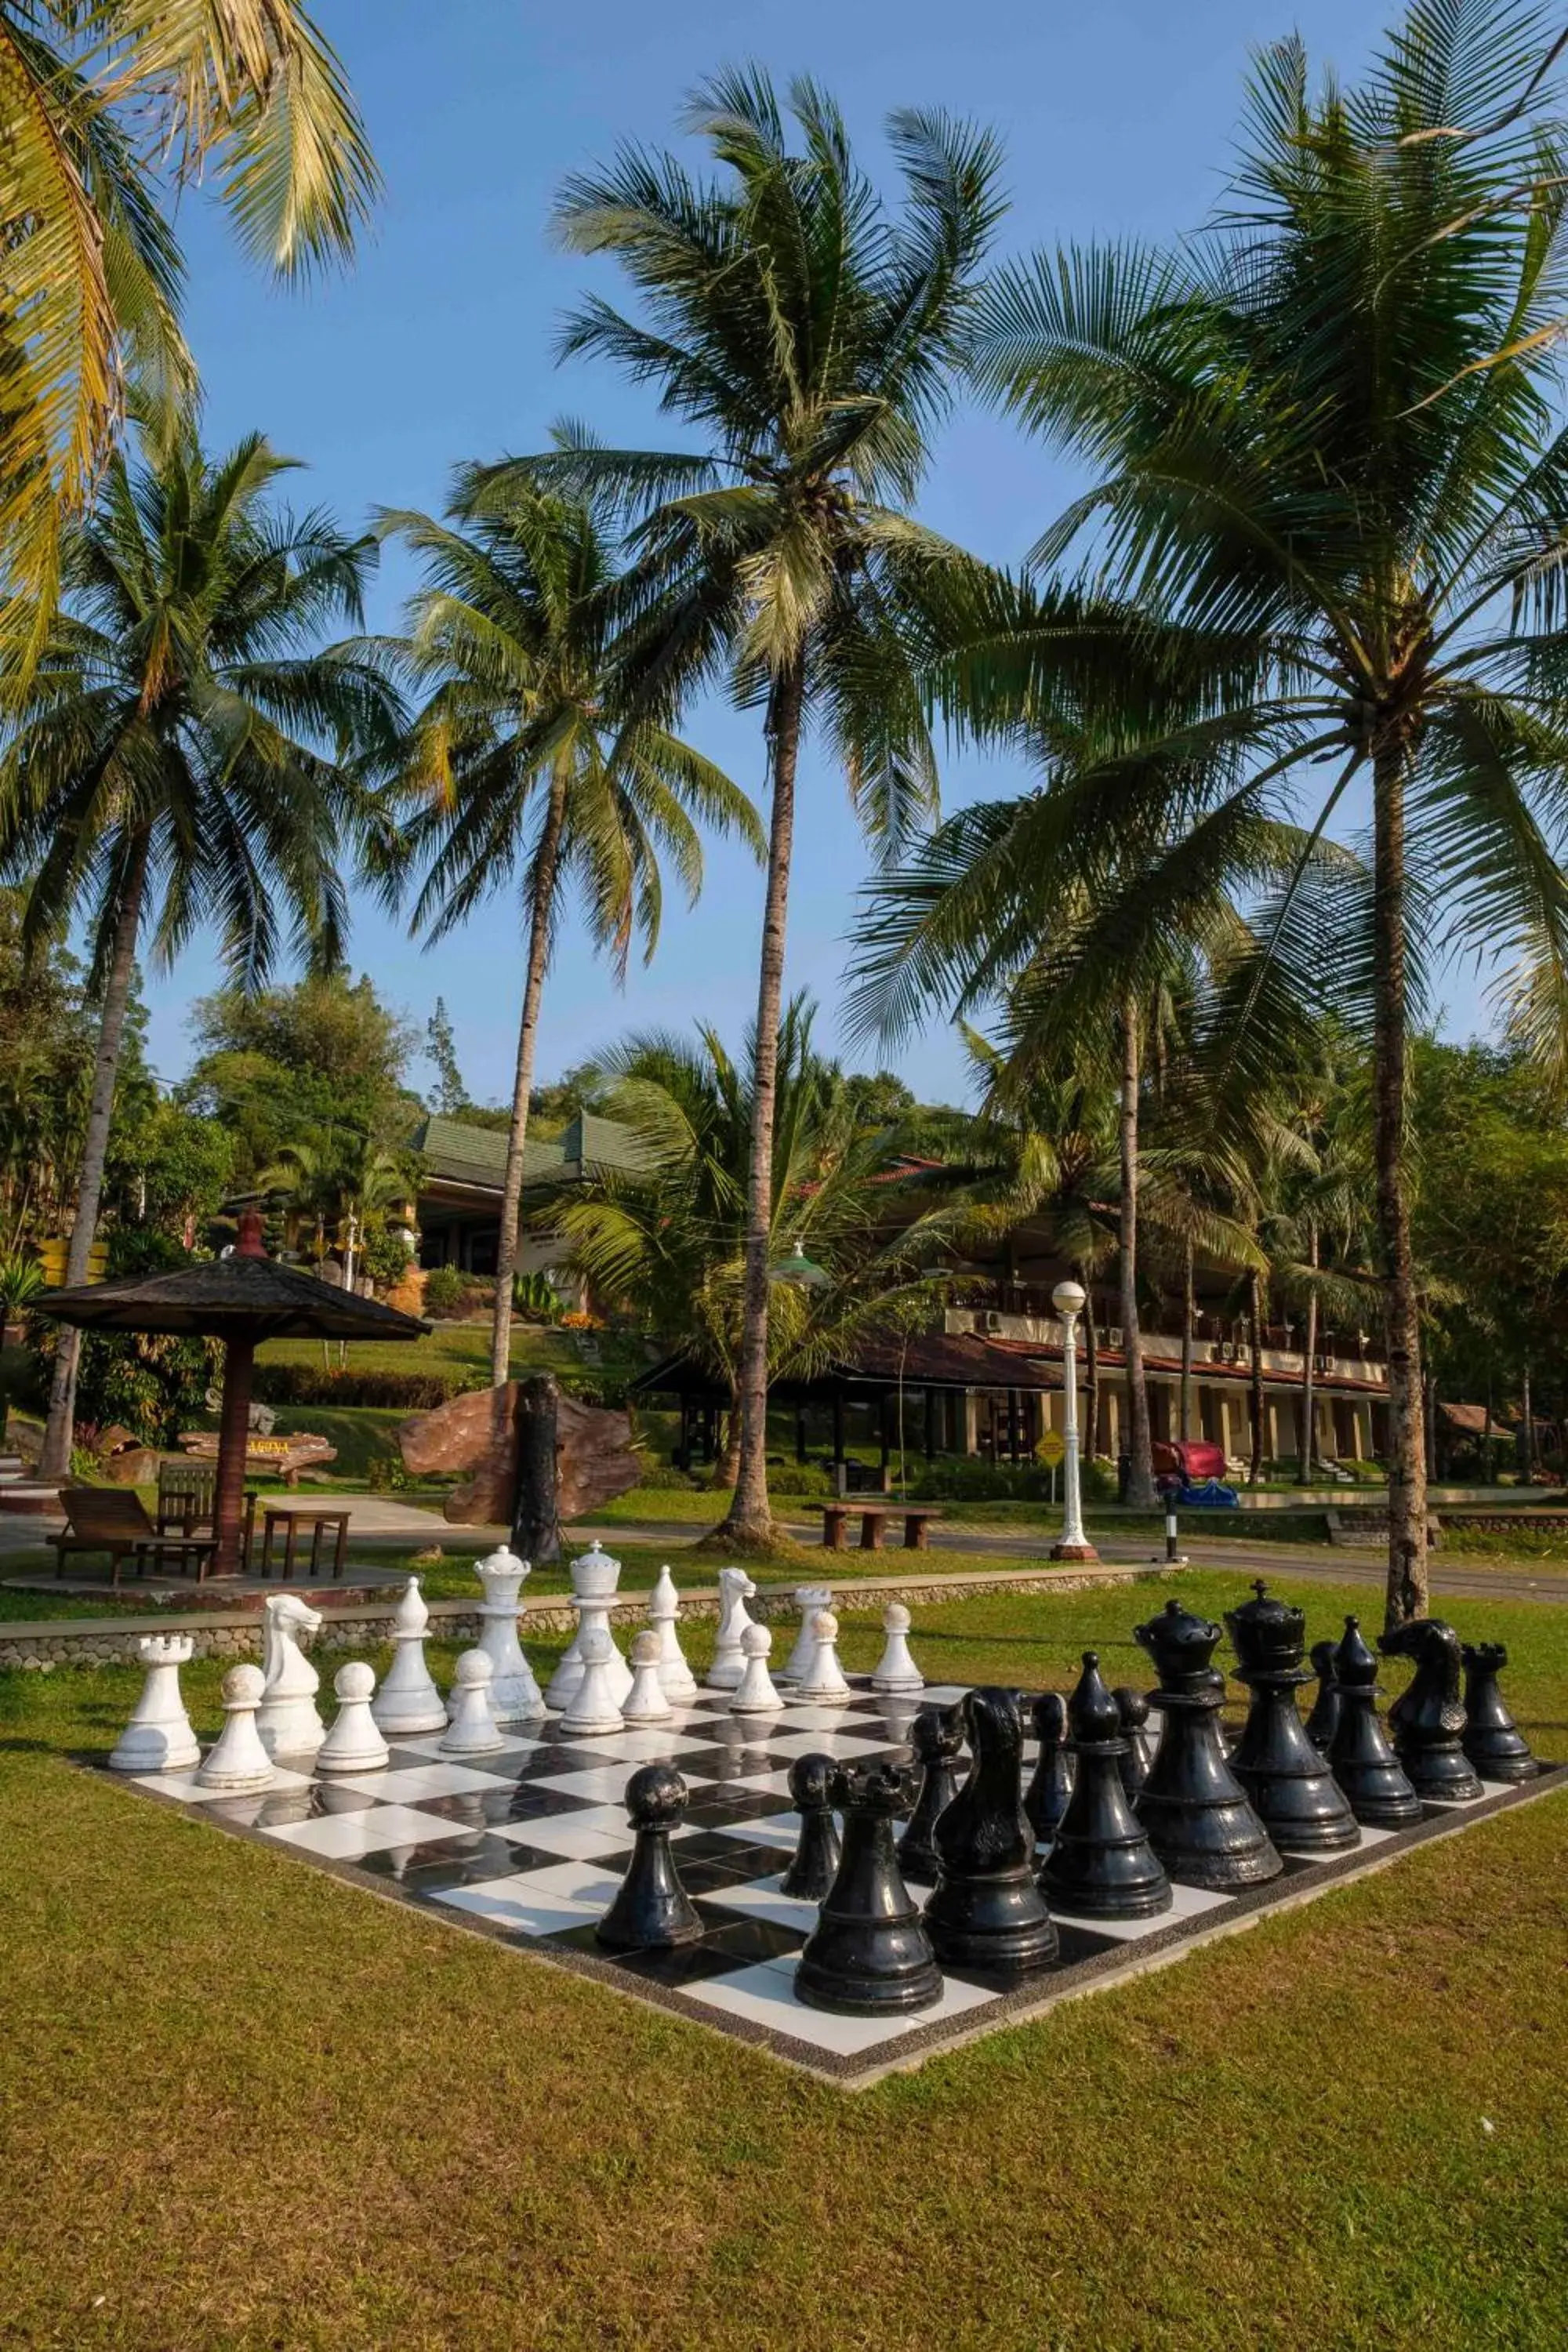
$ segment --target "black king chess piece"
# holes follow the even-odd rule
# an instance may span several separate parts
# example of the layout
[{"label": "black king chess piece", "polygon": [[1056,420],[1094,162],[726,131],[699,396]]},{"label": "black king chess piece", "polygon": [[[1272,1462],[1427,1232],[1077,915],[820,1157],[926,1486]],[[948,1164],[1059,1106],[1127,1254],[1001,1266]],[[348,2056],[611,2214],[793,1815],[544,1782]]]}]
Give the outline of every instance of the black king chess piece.
[{"label": "black king chess piece", "polygon": [[1024,1794],[1024,1810],[1040,1846],[1050,1844],[1070,1798],[1074,1775],[1072,1757],[1064,1745],[1068,1735],[1068,1707],[1061,1695],[1051,1690],[1034,1696],[1029,1706],[1038,1748],[1036,1769]]},{"label": "black king chess piece", "polygon": [[1345,1618],[1345,1632],[1334,1653],[1334,1682],[1339,1699],[1339,1714],[1329,1753],[1330,1766],[1359,1824],[1392,1829],[1408,1826],[1424,1818],[1420,1801],[1391,1748],[1377,1713],[1377,1660],[1360,1632],[1358,1618],[1351,1614]]},{"label": "black king chess piece", "polygon": [[596,1939],[610,1949],[623,1951],[655,1949],[690,1943],[703,1936],[703,1924],[682,1887],[671,1855],[670,1836],[689,1803],[686,1780],[674,1766],[667,1762],[647,1764],[629,1776],[624,1799],[635,1836],[633,1854],[621,1885],[595,1931]]},{"label": "black king chess piece", "polygon": [[934,1886],[938,1874],[938,1856],[932,1838],[936,1823],[958,1792],[959,1781],[954,1769],[963,1747],[963,1726],[955,1709],[928,1706],[918,1710],[910,1728],[910,1741],[921,1773],[919,1796],[898,1846],[901,1874],[927,1886]]},{"label": "black king chess piece", "polygon": [[1111,1694],[1118,1709],[1126,1752],[1121,1760],[1121,1777],[1129,1802],[1135,1802],[1146,1780],[1152,1758],[1152,1745],[1145,1734],[1151,1707],[1146,1696],[1141,1691],[1126,1685],[1116,1687]]},{"label": "black king chess piece", "polygon": [[873,2017],[924,2010],[940,2000],[944,1987],[929,1936],[901,1876],[894,1842],[894,1821],[914,1798],[914,1768],[878,1759],[867,1763],[834,1765],[830,1795],[846,1818],[841,1859],[814,1929],[801,1953],[795,1979],[796,1995],[806,2005],[837,2013]]},{"label": "black king chess piece", "polygon": [[1415,1658],[1417,1666],[1413,1681],[1388,1709],[1388,1723],[1394,1751],[1418,1797],[1441,1801],[1466,1801],[1484,1794],[1480,1782],[1460,1743],[1466,1718],[1460,1686],[1461,1644],[1454,1629],[1442,1620],[1415,1619],[1394,1628],[1380,1637],[1382,1654]]},{"label": "black king chess piece", "polygon": [[837,1759],[825,1753],[813,1752],[796,1758],[788,1769],[788,1790],[802,1821],[795,1855],[780,1881],[781,1892],[789,1897],[820,1904],[829,1893],[841,1859],[841,1845],[833,1807],[833,1780]]},{"label": "black king chess piece", "polygon": [[1163,1717],[1160,1743],[1134,1811],[1170,1876],[1217,1893],[1266,1882],[1279,1874],[1283,1863],[1226,1761],[1218,1713],[1224,1704],[1224,1676],[1210,1664],[1221,1627],[1195,1615],[1173,1598],[1159,1615],[1135,1629],[1135,1637],[1155,1663],[1159,1685],[1150,1702]]},{"label": "black king chess piece", "polygon": [[1466,1727],[1461,1739],[1465,1754],[1484,1780],[1513,1783],[1535,1778],[1541,1768],[1502,1697],[1497,1678],[1508,1661],[1506,1646],[1496,1643],[1464,1646]]},{"label": "black king chess piece", "polygon": [[1075,1769],[1072,1793],[1038,1879],[1047,1900],[1061,1912],[1086,1917],[1129,1919],[1152,1916],[1172,1907],[1172,1885],[1127,1801],[1121,1769],[1127,1739],[1121,1710],[1100,1674],[1097,1654],[1085,1652],[1080,1679],[1068,1705]]},{"label": "black king chess piece", "polygon": [[1339,1719],[1340,1699],[1334,1678],[1335,1643],[1326,1639],[1313,1644],[1310,1653],[1310,1662],[1318,1678],[1318,1692],[1306,1723],[1307,1736],[1322,1754],[1327,1754]]},{"label": "black king chess piece", "polygon": [[1296,1691],[1313,1677],[1303,1663],[1306,1617],[1300,1609],[1269,1595],[1262,1579],[1254,1582],[1254,1601],[1225,1615],[1238,1661],[1236,1677],[1250,1688],[1251,1701],[1242,1738],[1230,1755],[1230,1767],[1277,1846],[1285,1853],[1310,1855],[1338,1852],[1361,1843],[1355,1818],[1325,1759],[1310,1738],[1298,1709]]},{"label": "black king chess piece", "polygon": [[925,1919],[938,1960],[946,1967],[982,1969],[1015,1977],[1051,1964],[1058,1956],[1058,1933],[1032,1874],[1034,1835],[1022,1804],[1023,1721],[1014,1692],[988,1686],[969,1692],[956,1708],[973,1759],[968,1779],[938,1822],[934,1838],[939,1864],[938,1885],[925,1906]]}]

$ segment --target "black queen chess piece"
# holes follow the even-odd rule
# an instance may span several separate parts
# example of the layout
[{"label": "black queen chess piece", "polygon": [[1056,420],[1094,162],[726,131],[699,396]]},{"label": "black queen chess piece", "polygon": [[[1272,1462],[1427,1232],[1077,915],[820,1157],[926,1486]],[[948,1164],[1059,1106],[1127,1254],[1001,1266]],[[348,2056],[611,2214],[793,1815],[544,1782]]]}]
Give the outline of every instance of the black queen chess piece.
[{"label": "black queen chess piece", "polygon": [[1071,1796],[1074,1776],[1073,1759],[1066,1745],[1068,1727],[1067,1703],[1059,1693],[1049,1691],[1034,1696],[1029,1707],[1037,1745],[1037,1757],[1034,1771],[1024,1795],[1024,1808],[1039,1846],[1049,1846]]},{"label": "black queen chess piece", "polygon": [[1307,1736],[1321,1753],[1327,1754],[1339,1719],[1340,1699],[1334,1678],[1335,1643],[1325,1638],[1314,1644],[1310,1654],[1311,1665],[1318,1678],[1318,1691],[1306,1723]]},{"label": "black queen chess piece", "polygon": [[1033,1873],[1034,1835],[1022,1803],[1023,1723],[1016,1695],[1008,1689],[984,1687],[968,1692],[955,1707],[973,1759],[968,1778],[936,1825],[934,1836],[940,1875],[923,1915],[937,1958],[943,1967],[973,1968],[1016,1977],[1049,1965],[1058,1958],[1058,1936]]},{"label": "black queen chess piece", "polygon": [[1229,1757],[1230,1768],[1278,1848],[1289,1853],[1312,1855],[1340,1852],[1361,1843],[1355,1818],[1325,1759],[1310,1738],[1298,1708],[1296,1690],[1312,1679],[1312,1670],[1303,1665],[1306,1620],[1301,1609],[1268,1594],[1265,1581],[1258,1580],[1252,1601],[1225,1614],[1238,1662],[1236,1677],[1248,1686],[1252,1696],[1242,1737]]},{"label": "black queen chess piece", "polygon": [[1066,1915],[1092,1918],[1131,1919],[1152,1917],[1173,1907],[1173,1887],[1127,1798],[1121,1770],[1127,1738],[1116,1696],[1106,1688],[1095,1652],[1085,1652],[1079,1682],[1067,1705],[1075,1771],[1071,1796],[1039,1874],[1040,1888],[1054,1907]]},{"label": "black queen chess piece", "polygon": [[812,2008],[855,2016],[899,2015],[929,2008],[941,2000],[944,1983],[921,1914],[903,1882],[894,1842],[894,1821],[915,1797],[913,1767],[874,1759],[871,1762],[834,1765],[830,1798],[846,1818],[839,1865],[798,1961],[794,1985],[798,1998]]},{"label": "black queen chess piece", "polygon": [[1460,1743],[1467,1718],[1461,1695],[1461,1645],[1456,1631],[1443,1620],[1415,1619],[1385,1632],[1378,1644],[1384,1655],[1415,1658],[1415,1676],[1388,1710],[1388,1724],[1394,1751],[1418,1797],[1437,1801],[1468,1801],[1479,1798],[1485,1791]]},{"label": "black queen chess piece", "polygon": [[899,1844],[900,1867],[904,1876],[933,1887],[938,1874],[938,1859],[933,1839],[934,1826],[958,1792],[959,1781],[955,1768],[963,1748],[963,1726],[955,1708],[930,1706],[919,1709],[910,1727],[910,1742],[921,1772],[919,1794]]},{"label": "black queen chess piece", "polygon": [[795,1855],[780,1881],[780,1891],[788,1897],[821,1904],[830,1890],[841,1859],[841,1843],[833,1807],[833,1784],[837,1760],[826,1753],[813,1752],[796,1758],[788,1768],[788,1787],[801,1822]]},{"label": "black queen chess piece", "polygon": [[624,1792],[627,1816],[635,1832],[634,1852],[620,1886],[595,1930],[596,1940],[609,1949],[619,1951],[656,1950],[700,1940],[705,1929],[679,1879],[669,1841],[686,1809],[689,1793],[683,1775],[669,1762],[647,1764],[630,1775]]},{"label": "black queen chess piece", "polygon": [[1334,1651],[1334,1683],[1339,1700],[1338,1718],[1327,1760],[1359,1824],[1397,1830],[1423,1820],[1421,1801],[1390,1746],[1377,1712],[1377,1659],[1361,1633],[1357,1616],[1347,1615],[1343,1636]]},{"label": "black queen chess piece", "polygon": [[1218,1717],[1225,1696],[1224,1677],[1210,1661],[1222,1634],[1220,1626],[1195,1615],[1173,1598],[1159,1615],[1134,1629],[1135,1638],[1153,1660],[1159,1682],[1150,1702],[1163,1718],[1159,1746],[1134,1812],[1170,1876],[1208,1891],[1224,1892],[1268,1882],[1279,1874],[1284,1864],[1227,1762]]},{"label": "black queen chess piece", "polygon": [[1541,1768],[1502,1697],[1498,1677],[1509,1660],[1505,1644],[1490,1643],[1464,1646],[1466,1725],[1461,1740],[1466,1756],[1483,1779],[1512,1784],[1535,1778]]}]

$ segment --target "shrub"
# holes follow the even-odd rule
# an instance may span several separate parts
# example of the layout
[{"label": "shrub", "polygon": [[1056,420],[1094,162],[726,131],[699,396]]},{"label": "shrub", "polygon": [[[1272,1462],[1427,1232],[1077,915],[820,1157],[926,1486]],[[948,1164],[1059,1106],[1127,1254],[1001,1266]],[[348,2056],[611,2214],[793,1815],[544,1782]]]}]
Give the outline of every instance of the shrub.
[{"label": "shrub", "polygon": [[658,1491],[693,1491],[700,1489],[706,1482],[702,1475],[680,1470],[670,1463],[645,1458],[638,1486]]},{"label": "shrub", "polygon": [[831,1473],[820,1465],[789,1462],[769,1471],[769,1491],[782,1496],[831,1496],[834,1489]]},{"label": "shrub", "polygon": [[461,1373],[428,1371],[410,1372],[366,1370],[325,1370],[300,1364],[262,1364],[256,1367],[253,1393],[258,1402],[289,1406],[373,1407],[416,1412],[434,1409],[465,1390],[468,1383]]},{"label": "shrub", "polygon": [[466,1278],[458,1268],[451,1265],[440,1265],[428,1271],[424,1292],[424,1306],[427,1315],[447,1316],[455,1312],[462,1303],[466,1286]]}]

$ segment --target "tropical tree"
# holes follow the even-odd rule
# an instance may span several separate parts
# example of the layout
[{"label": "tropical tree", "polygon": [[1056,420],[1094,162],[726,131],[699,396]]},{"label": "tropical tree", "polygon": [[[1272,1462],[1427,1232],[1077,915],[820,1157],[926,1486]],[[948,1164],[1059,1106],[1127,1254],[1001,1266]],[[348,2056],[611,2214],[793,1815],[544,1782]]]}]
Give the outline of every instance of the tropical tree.
[{"label": "tropical tree", "polygon": [[[289,463],[252,435],[222,457],[207,458],[189,436],[145,465],[112,458],[96,508],[68,538],[64,606],[47,637],[25,703],[0,747],[0,873],[26,883],[24,939],[41,950],[75,917],[86,920],[100,1010],[95,1066],[67,1264],[67,1283],[83,1281],[95,1234],[134,966],[143,936],[158,961],[170,962],[201,926],[215,925],[233,979],[258,984],[285,944],[331,964],[341,961],[346,914],[342,868],[370,813],[359,757],[390,757],[400,713],[381,676],[354,658],[311,649],[327,623],[357,617],[373,545],[346,536],[321,512],[296,519],[271,495]],[[47,1476],[68,1468],[76,1343],[67,1333],[56,1356],[43,1464]]]},{"label": "tropical tree", "polygon": [[424,695],[400,763],[400,789],[410,812],[401,851],[425,870],[413,919],[433,942],[460,925],[492,891],[521,887],[529,937],[500,1227],[491,1354],[492,1381],[508,1379],[525,1146],[543,983],[566,885],[575,881],[590,935],[623,974],[635,937],[652,956],[662,909],[661,857],[668,859],[693,903],[701,886],[702,855],[697,820],[763,848],[755,809],[726,775],[649,711],[617,709],[611,671],[616,625],[624,599],[603,495],[563,495],[514,477],[501,494],[468,468],[459,472],[446,522],[416,513],[386,513],[382,522],[423,557],[426,579],[411,604],[406,636],[377,648],[410,674]]}]

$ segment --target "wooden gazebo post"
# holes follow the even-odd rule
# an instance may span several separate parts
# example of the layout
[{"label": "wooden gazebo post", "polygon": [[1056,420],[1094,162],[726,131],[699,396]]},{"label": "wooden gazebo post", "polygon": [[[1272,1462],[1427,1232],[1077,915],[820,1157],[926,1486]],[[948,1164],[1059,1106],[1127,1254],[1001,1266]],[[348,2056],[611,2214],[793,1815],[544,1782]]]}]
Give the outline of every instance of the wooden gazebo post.
[{"label": "wooden gazebo post", "polygon": [[[220,1405],[218,1454],[215,1477],[214,1531],[216,1541],[214,1573],[238,1574],[246,1564],[240,1555],[256,1338],[254,1329],[237,1326],[225,1339],[225,1360]],[[237,1257],[266,1258],[260,1215],[249,1209],[241,1214],[235,1251]]]}]

